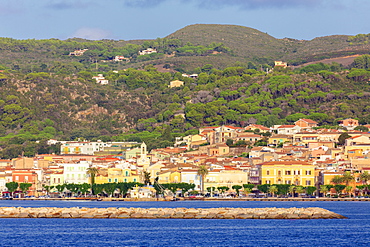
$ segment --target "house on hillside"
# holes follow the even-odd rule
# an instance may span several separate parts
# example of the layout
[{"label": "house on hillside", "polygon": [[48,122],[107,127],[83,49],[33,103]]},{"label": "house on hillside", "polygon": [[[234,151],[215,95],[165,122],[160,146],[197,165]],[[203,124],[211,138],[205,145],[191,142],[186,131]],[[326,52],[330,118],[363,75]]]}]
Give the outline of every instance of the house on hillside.
[{"label": "house on hillside", "polygon": [[266,127],[262,125],[252,124],[251,124],[243,129],[247,130],[251,130],[253,131],[258,130],[258,131],[263,133],[270,132],[270,128]]},{"label": "house on hillside", "polygon": [[72,52],[69,53],[69,56],[81,56],[89,49],[79,49],[81,50],[76,50]]},{"label": "house on hillside", "polygon": [[183,77],[192,78],[193,79],[197,79],[198,78],[198,74],[192,74],[190,75],[186,74],[182,74]]},{"label": "house on hillside", "polygon": [[287,63],[286,62],[278,61],[274,61],[275,65],[273,66],[278,67],[286,68],[287,67]]},{"label": "house on hillside", "polygon": [[97,83],[104,85],[108,84],[110,82],[102,75],[104,74],[98,74],[98,76],[94,76],[91,78],[96,80],[96,84]]},{"label": "house on hillside", "polygon": [[279,125],[281,126],[277,127],[277,134],[290,135],[292,135],[301,131],[301,127],[297,125]]},{"label": "house on hillside", "polygon": [[184,82],[179,80],[173,80],[175,81],[171,81],[170,84],[170,85],[167,86],[171,88],[176,87],[180,87],[184,85]]},{"label": "house on hillside", "polygon": [[120,61],[129,61],[129,58],[127,58],[123,56],[114,56],[116,57],[112,60],[119,62]]},{"label": "house on hillside", "polygon": [[340,120],[339,122],[339,126],[345,127],[348,130],[352,130],[356,127],[360,125],[359,124],[358,120],[354,119],[343,119],[345,120]]},{"label": "house on hillside", "polygon": [[295,122],[295,126],[296,125],[302,128],[303,129],[312,129],[313,127],[317,127],[318,125],[319,124],[315,121],[310,119],[299,119],[299,120]]},{"label": "house on hillside", "polygon": [[140,51],[139,50],[139,55],[148,55],[153,53],[157,53],[157,50],[152,48],[148,48],[148,49]]}]

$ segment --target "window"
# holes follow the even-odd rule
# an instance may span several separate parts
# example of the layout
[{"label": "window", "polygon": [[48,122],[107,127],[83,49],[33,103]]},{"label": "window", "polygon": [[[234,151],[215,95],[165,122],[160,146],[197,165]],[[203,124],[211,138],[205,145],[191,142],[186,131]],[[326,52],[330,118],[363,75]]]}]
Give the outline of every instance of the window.
[{"label": "window", "polygon": [[286,184],[291,184],[291,180],[286,180]]},{"label": "window", "polygon": [[112,182],[112,179],[110,178],[109,177],[108,182]]},{"label": "window", "polygon": [[306,173],[306,175],[311,175],[311,170],[307,170]]},{"label": "window", "polygon": [[114,182],[118,182],[118,179],[116,178],[115,177]]},{"label": "window", "polygon": [[291,171],[290,170],[286,170],[285,173],[285,175],[291,175]]},{"label": "window", "polygon": [[266,180],[266,184],[271,184],[271,181],[270,180]]},{"label": "window", "polygon": [[311,185],[311,181],[310,180],[306,180],[306,185]]},{"label": "window", "polygon": [[266,172],[266,175],[270,175],[270,171],[268,169]]},{"label": "window", "polygon": [[125,171],[125,176],[129,176],[129,172],[127,171]]},{"label": "window", "polygon": [[280,171],[278,171],[278,176],[281,176],[282,174],[282,172]]},{"label": "window", "polygon": [[127,179],[125,177],[124,182],[127,182]]}]

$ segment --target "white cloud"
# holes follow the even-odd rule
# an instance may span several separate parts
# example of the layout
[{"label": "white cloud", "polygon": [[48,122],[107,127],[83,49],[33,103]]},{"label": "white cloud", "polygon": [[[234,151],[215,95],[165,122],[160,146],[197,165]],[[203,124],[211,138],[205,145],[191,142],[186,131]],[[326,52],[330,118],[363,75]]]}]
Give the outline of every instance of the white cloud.
[{"label": "white cloud", "polygon": [[73,37],[82,38],[86,39],[93,40],[110,39],[112,35],[110,31],[104,30],[105,29],[95,28],[84,27],[79,29],[73,34]]}]

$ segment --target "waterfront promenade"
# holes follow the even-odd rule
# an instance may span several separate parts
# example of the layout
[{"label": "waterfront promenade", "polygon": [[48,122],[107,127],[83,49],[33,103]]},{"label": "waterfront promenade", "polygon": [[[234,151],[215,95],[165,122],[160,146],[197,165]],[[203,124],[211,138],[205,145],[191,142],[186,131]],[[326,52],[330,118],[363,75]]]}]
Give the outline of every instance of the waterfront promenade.
[{"label": "waterfront promenade", "polygon": [[[248,197],[236,198],[218,198],[214,197],[200,198],[184,198],[180,197],[175,200],[194,201],[278,201],[321,201],[370,201],[370,198],[355,198],[357,197],[349,198],[328,198],[328,197],[310,198],[293,197],[285,198],[271,197],[263,198],[252,198]],[[75,197],[67,197],[63,198],[12,198],[12,200],[24,200],[28,201],[37,200],[51,201],[66,200],[74,201],[75,200],[100,201],[170,201],[174,199],[170,198],[97,198]],[[0,198],[0,200],[9,200],[9,198]]]}]

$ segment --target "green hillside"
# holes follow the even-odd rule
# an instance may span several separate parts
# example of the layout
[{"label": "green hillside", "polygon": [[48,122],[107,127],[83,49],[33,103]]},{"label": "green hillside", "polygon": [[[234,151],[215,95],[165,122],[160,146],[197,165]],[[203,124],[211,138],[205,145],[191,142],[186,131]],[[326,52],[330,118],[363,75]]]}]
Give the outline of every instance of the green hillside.
[{"label": "green hillside", "polygon": [[[370,55],[359,56],[348,69],[338,64],[314,64],[294,71],[289,68],[272,70],[273,60],[293,58],[297,61],[310,60],[325,56],[339,56],[345,54],[367,52],[369,36],[329,36],[307,41],[285,39],[279,40],[253,29],[236,26],[214,25],[190,25],[165,38],[141,41],[114,41],[110,40],[94,41],[78,39],[62,40],[19,40],[0,38],[0,156],[4,158],[16,157],[23,152],[28,156],[43,152],[53,152],[57,150],[46,146],[45,140],[52,138],[67,140],[86,139],[145,141],[150,148],[172,145],[174,137],[196,133],[199,126],[228,124],[239,126],[254,123],[270,126],[277,124],[292,123],[300,118],[311,118],[323,125],[334,126],[343,118],[358,118],[362,124],[370,123],[370,110],[368,103],[370,96]],[[98,84],[92,77],[102,73],[109,81],[109,85]],[[138,51],[153,47],[158,53],[139,56]],[[168,84],[173,80],[181,80],[185,85],[171,89]],[[115,62],[111,59],[118,55],[126,56],[130,61]],[[88,49],[82,56],[74,56],[69,53],[79,49]],[[182,77],[183,72],[200,74],[196,79]],[[163,69],[168,72],[159,72],[157,68]]]},{"label": "green hillside", "polygon": [[[249,68],[260,67],[266,68],[272,66],[275,60],[285,61],[292,65],[296,65],[328,58],[338,57],[356,54],[369,54],[370,47],[367,35],[352,36],[338,35],[316,38],[310,41],[289,39],[277,39],[267,34],[251,28],[233,25],[198,24],[185,27],[166,37],[153,40],[143,40],[123,41],[107,40],[93,41],[75,38],[66,40],[51,39],[45,40],[17,40],[9,38],[0,38],[0,65],[9,69],[17,70],[24,73],[33,72],[56,72],[62,70],[75,73],[81,70],[102,71],[120,70],[127,68],[141,68],[150,64],[168,66],[177,71],[192,73],[196,68],[201,67],[205,64],[211,64],[216,68],[221,69],[239,64],[245,65],[249,64]],[[154,54],[139,56],[137,52],[148,48],[153,48],[158,51]],[[80,49],[88,49],[82,56],[69,56],[70,52]],[[115,56],[125,56],[128,60],[117,62],[113,60]]]}]

